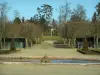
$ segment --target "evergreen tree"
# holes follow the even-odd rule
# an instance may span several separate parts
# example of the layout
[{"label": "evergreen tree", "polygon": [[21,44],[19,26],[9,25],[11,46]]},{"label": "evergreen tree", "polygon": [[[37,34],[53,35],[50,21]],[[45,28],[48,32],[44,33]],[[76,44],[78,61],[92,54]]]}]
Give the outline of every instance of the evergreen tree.
[{"label": "evergreen tree", "polygon": [[21,22],[20,18],[18,17],[17,16],[14,20],[14,24],[20,24]]},{"label": "evergreen tree", "polygon": [[97,17],[95,16],[97,16],[95,11],[92,18],[92,22],[95,23],[97,21]]},{"label": "evergreen tree", "polygon": [[96,9],[98,20],[100,20],[100,2],[96,5]]},{"label": "evergreen tree", "polygon": [[23,24],[25,20],[23,16],[22,18],[22,22]]}]

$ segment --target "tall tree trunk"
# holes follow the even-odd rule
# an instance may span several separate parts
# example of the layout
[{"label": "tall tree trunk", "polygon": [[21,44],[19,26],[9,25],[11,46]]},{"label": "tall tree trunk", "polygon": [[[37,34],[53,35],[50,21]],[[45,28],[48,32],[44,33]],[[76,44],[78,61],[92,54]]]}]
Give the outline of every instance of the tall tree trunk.
[{"label": "tall tree trunk", "polygon": [[94,36],[94,49],[96,47],[96,43],[95,38]]},{"label": "tall tree trunk", "polygon": [[76,47],[76,38],[74,38],[74,47]]},{"label": "tall tree trunk", "polygon": [[11,45],[10,49],[11,51],[16,50],[14,38],[13,37],[11,41]]},{"label": "tall tree trunk", "polygon": [[73,38],[71,38],[70,41],[70,46],[73,47]]},{"label": "tall tree trunk", "polygon": [[51,37],[52,35],[52,29],[51,31]]},{"label": "tall tree trunk", "polygon": [[73,37],[71,40],[71,45],[73,49],[75,46],[75,39]]},{"label": "tall tree trunk", "polygon": [[2,50],[2,38],[0,38],[0,47]]},{"label": "tall tree trunk", "polygon": [[32,41],[31,39],[31,48],[33,46]]},{"label": "tall tree trunk", "polygon": [[28,48],[28,39],[26,37],[25,42],[26,43],[25,47]]},{"label": "tall tree trunk", "polygon": [[38,38],[38,43],[40,43],[40,38]]},{"label": "tall tree trunk", "polygon": [[6,48],[5,43],[5,37],[4,40],[4,50]]},{"label": "tall tree trunk", "polygon": [[44,33],[42,31],[42,36],[44,36]]},{"label": "tall tree trunk", "polygon": [[96,37],[96,48],[98,48],[98,37]]},{"label": "tall tree trunk", "polygon": [[64,38],[64,44],[66,44],[66,40],[68,39]]},{"label": "tall tree trunk", "polygon": [[69,39],[69,41],[68,45],[71,46],[71,39]]},{"label": "tall tree trunk", "polygon": [[38,38],[36,38],[36,44],[38,44]]}]

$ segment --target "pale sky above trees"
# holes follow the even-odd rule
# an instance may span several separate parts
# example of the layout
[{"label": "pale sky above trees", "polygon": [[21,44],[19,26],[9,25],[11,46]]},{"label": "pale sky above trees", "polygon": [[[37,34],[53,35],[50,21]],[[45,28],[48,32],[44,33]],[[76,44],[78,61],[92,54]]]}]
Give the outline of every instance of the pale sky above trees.
[{"label": "pale sky above trees", "polygon": [[[30,17],[31,17],[35,16],[33,15],[37,13],[37,7],[39,7],[43,4],[50,4],[53,8],[53,18],[58,19],[59,14],[57,10],[58,8],[59,10],[59,6],[64,5],[66,1],[67,0],[0,0],[0,3],[6,2],[9,4],[7,5],[11,7],[11,8],[8,13],[9,14],[7,14],[9,19],[12,20],[14,19],[14,10],[18,10],[20,14],[21,19],[24,15],[25,19],[30,19]],[[70,7],[71,9],[76,8],[77,4],[85,5],[84,6],[84,7],[86,10],[87,18],[91,19],[91,16],[92,18],[94,11],[95,13],[95,7],[98,3],[100,0],[69,0],[67,1],[71,3]]]}]

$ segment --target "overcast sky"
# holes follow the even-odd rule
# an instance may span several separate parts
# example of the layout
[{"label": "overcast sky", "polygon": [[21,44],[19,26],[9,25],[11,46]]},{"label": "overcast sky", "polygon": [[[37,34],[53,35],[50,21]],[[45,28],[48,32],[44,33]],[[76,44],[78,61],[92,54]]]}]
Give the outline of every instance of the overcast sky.
[{"label": "overcast sky", "polygon": [[[57,10],[59,7],[60,6],[65,4],[66,0],[0,0],[0,3],[7,2],[9,7],[11,7],[11,8],[8,13],[9,14],[7,14],[9,19],[12,20],[14,19],[14,10],[18,10],[20,12],[20,16],[23,17],[23,16],[27,19],[28,19],[33,16],[33,15],[37,13],[37,7],[39,7],[43,4],[50,4],[53,8],[53,17],[56,19],[58,19],[59,12],[58,14]],[[98,3],[99,1],[100,3],[100,0],[69,0],[67,1],[71,3],[70,7],[71,9],[76,8],[76,5],[79,4],[84,5],[84,7],[86,10],[87,17],[90,19],[95,11],[95,7]]]}]

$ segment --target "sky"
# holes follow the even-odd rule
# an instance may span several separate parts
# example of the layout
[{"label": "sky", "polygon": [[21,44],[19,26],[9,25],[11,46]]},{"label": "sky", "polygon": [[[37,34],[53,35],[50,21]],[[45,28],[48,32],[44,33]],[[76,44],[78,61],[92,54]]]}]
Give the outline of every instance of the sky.
[{"label": "sky", "polygon": [[[11,7],[7,14],[8,18],[8,19],[13,20],[14,18],[14,10],[18,10],[20,14],[20,18],[25,17],[25,19],[30,19],[30,17],[33,17],[35,13],[36,15],[37,13],[37,7],[39,7],[43,4],[50,4],[53,8],[53,19],[54,17],[57,21],[59,15],[58,11],[59,7],[60,6],[65,4],[66,0],[0,0],[0,3],[7,2],[9,7]],[[100,3],[100,0],[67,0],[70,4],[71,2],[70,7],[72,9],[76,8],[77,4],[79,4],[83,5],[86,10],[87,18],[90,19],[91,19],[91,18],[93,14],[96,10],[95,11],[95,7],[98,3],[99,1]]]}]

